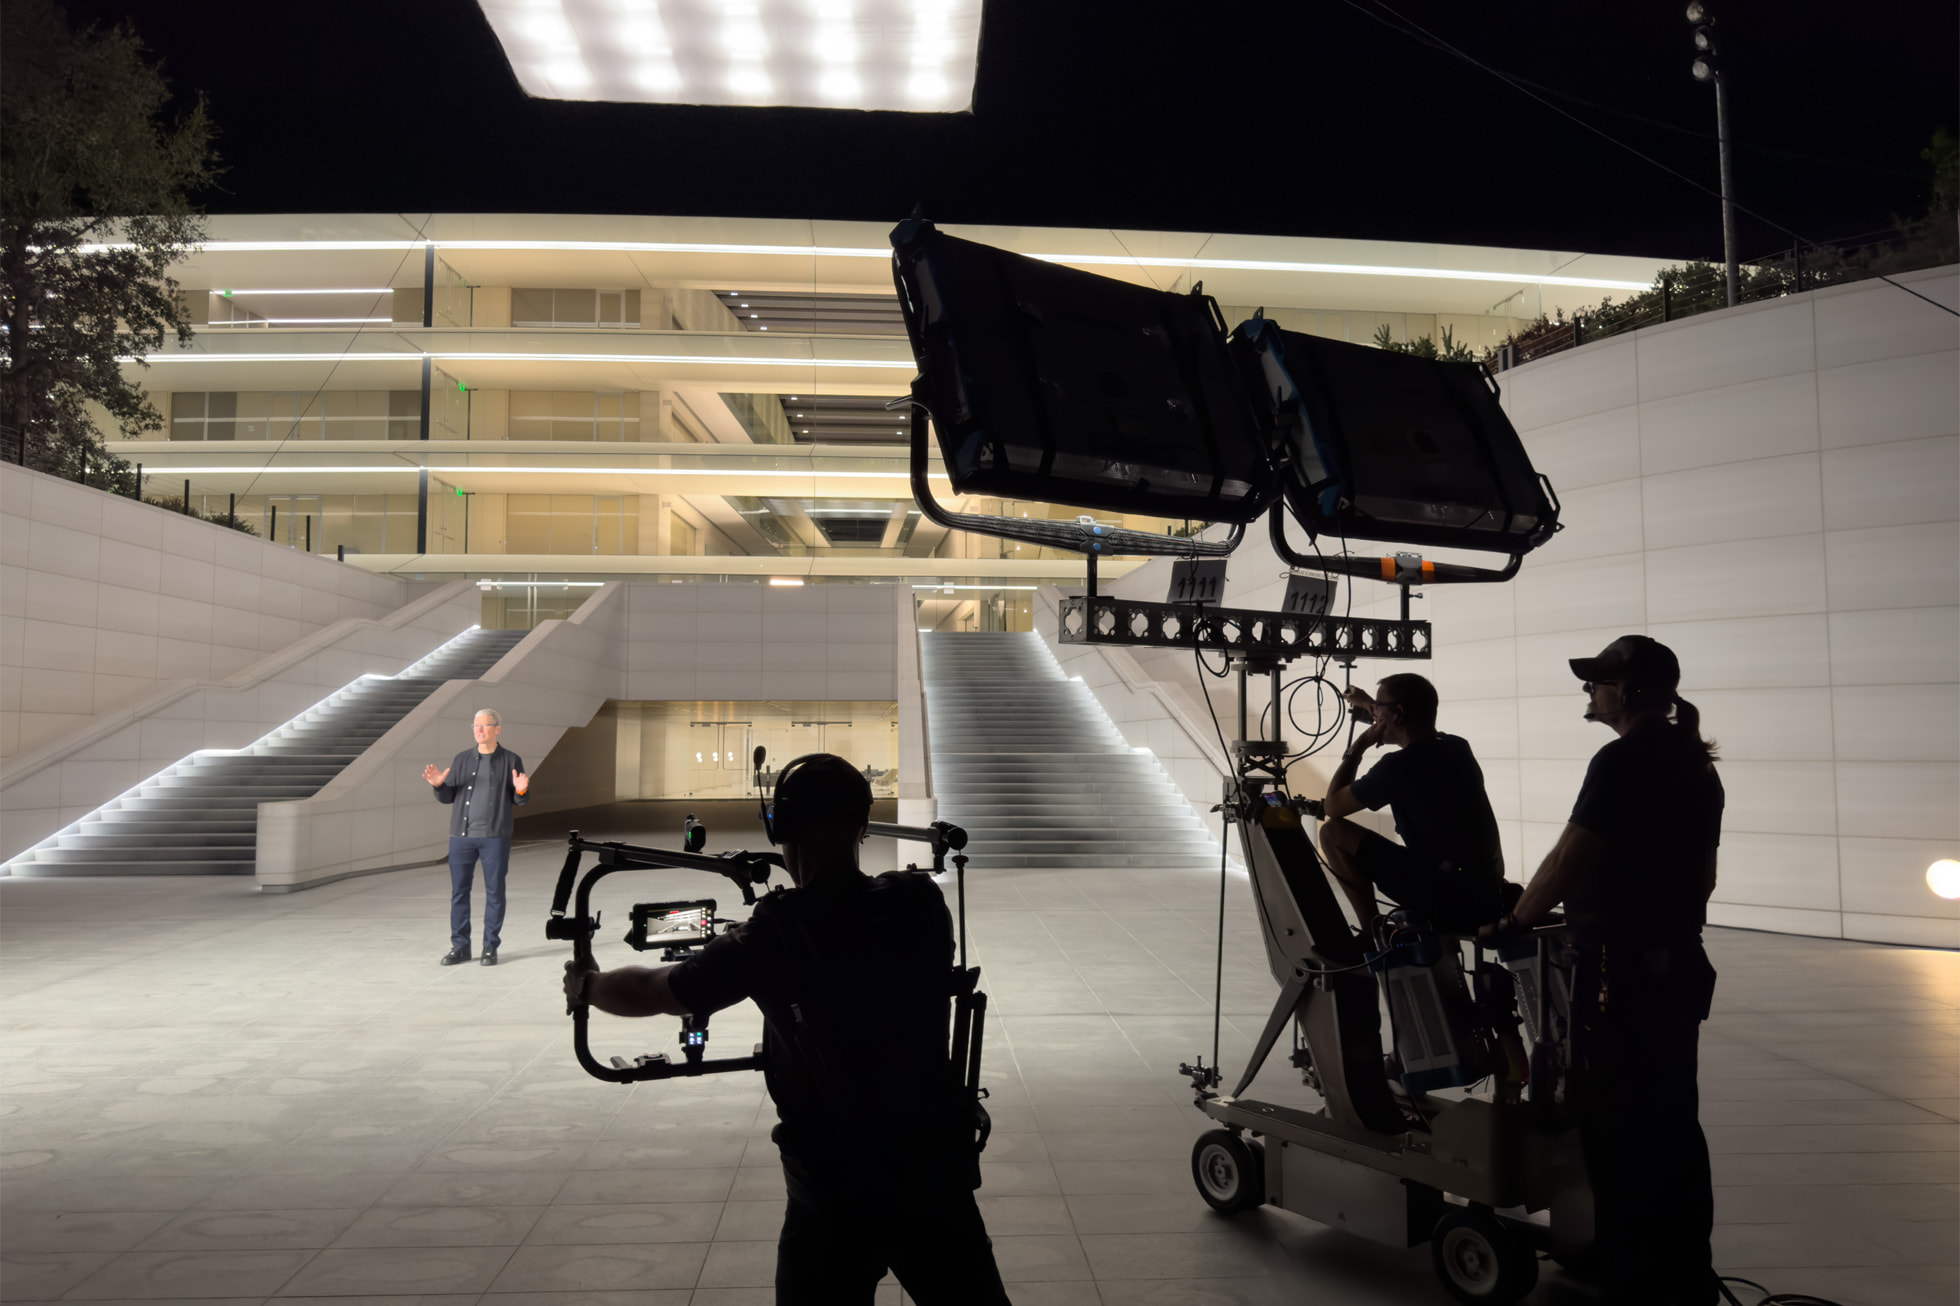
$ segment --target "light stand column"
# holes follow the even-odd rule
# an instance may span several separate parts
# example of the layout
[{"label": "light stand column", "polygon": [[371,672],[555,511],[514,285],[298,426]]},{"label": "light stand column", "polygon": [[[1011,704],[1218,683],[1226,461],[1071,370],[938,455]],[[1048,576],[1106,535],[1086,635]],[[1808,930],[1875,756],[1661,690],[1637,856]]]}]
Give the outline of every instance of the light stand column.
[{"label": "light stand column", "polygon": [[1726,81],[1719,68],[1714,77],[1718,139],[1723,234],[1725,251],[1727,305],[1735,307],[1739,297],[1739,272],[1737,251],[1732,168],[1732,143],[1728,123]]}]

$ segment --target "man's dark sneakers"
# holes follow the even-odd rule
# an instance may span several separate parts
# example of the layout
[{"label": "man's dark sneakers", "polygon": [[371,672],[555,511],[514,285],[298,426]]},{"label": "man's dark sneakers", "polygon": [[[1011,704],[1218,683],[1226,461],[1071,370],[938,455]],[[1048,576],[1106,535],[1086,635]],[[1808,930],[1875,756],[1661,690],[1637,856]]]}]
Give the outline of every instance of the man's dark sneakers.
[{"label": "man's dark sneakers", "polygon": [[473,958],[469,947],[455,947],[441,958],[440,965],[449,966],[468,962]]},{"label": "man's dark sneakers", "polygon": [[488,947],[483,951],[480,960],[482,966],[494,966],[498,964],[498,952],[496,947]]}]

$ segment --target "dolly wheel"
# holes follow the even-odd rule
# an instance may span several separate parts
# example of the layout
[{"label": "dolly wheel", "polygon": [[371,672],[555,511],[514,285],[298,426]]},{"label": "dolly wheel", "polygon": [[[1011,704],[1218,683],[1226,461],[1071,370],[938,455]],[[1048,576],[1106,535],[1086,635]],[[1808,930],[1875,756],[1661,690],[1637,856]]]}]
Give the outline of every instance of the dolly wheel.
[{"label": "dolly wheel", "polygon": [[1246,1141],[1230,1131],[1216,1130],[1201,1135],[1194,1146],[1192,1157],[1192,1173],[1198,1189],[1206,1202],[1222,1214],[1233,1215],[1262,1205],[1265,1200],[1263,1169],[1263,1146]]},{"label": "dolly wheel", "polygon": [[1534,1251],[1507,1232],[1495,1218],[1482,1212],[1458,1210],[1442,1218],[1431,1237],[1435,1273],[1458,1300],[1476,1306],[1498,1306],[1518,1300],[1537,1286],[1538,1262]]}]

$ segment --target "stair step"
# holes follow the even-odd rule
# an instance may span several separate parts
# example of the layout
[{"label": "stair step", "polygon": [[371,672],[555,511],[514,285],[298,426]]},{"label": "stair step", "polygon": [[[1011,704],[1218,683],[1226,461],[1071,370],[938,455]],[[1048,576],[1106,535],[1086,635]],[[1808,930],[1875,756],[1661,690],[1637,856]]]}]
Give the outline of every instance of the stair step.
[{"label": "stair step", "polygon": [[13,873],[29,878],[84,876],[252,874],[256,866],[257,808],[261,802],[304,798],[315,794],[449,680],[480,678],[528,633],[470,631],[453,646],[418,665],[413,676],[362,679],[278,728],[249,752],[195,757],[146,783],[138,793],[91,813],[71,832],[13,865]]}]

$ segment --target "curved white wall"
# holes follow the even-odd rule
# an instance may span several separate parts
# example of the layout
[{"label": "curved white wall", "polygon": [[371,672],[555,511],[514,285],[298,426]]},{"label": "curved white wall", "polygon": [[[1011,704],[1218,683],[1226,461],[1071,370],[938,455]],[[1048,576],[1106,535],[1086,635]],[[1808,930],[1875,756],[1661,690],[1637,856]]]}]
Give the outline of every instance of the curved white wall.
[{"label": "curved white wall", "polygon": [[[1865,282],[1687,319],[1574,350],[1502,374],[1503,399],[1537,467],[1554,480],[1568,527],[1507,585],[1432,587],[1412,614],[1433,620],[1436,654],[1426,669],[1443,697],[1442,727],[1467,737],[1482,760],[1513,878],[1528,878],[1556,837],[1605,728],[1587,724],[1567,657],[1589,655],[1623,632],[1646,632],[1676,648],[1684,667],[1683,694],[1702,708],[1705,732],[1720,741],[1729,803],[1712,922],[1751,928],[1902,943],[1960,946],[1960,904],[1935,898],[1923,877],[1934,858],[1960,856],[1960,321],[1885,282]],[[1284,571],[1262,538],[1248,540],[1231,561],[1230,606],[1277,608]],[[1951,267],[1897,278],[1948,307],[1960,300],[1960,276]],[[1112,588],[1135,597],[1162,598],[1164,563],[1136,570]],[[1366,583],[1356,592],[1356,615],[1392,615],[1394,591]],[[1151,673],[1189,676],[1189,657]],[[1357,674],[1376,678],[1394,668],[1373,661]]]}]

